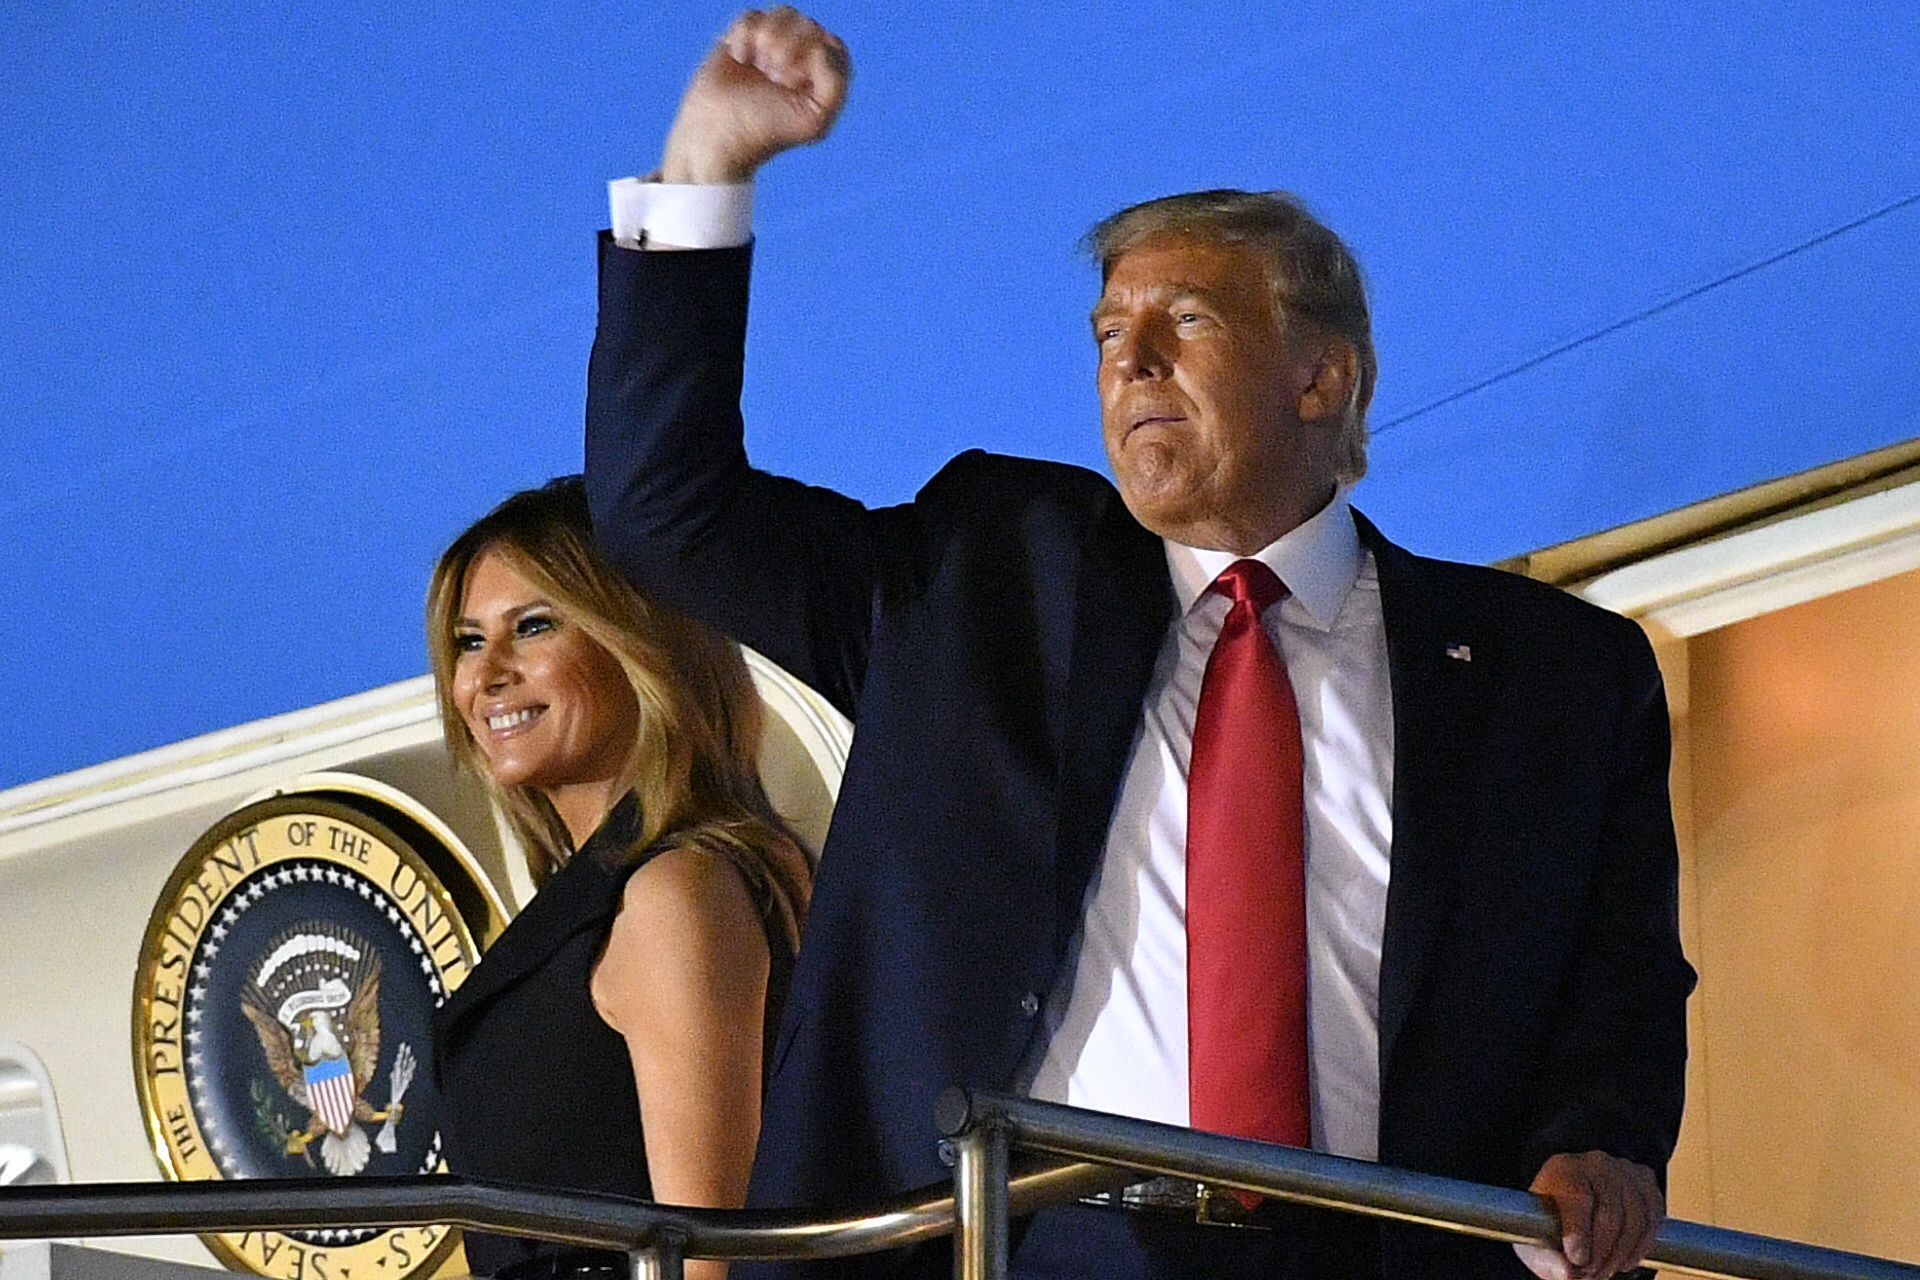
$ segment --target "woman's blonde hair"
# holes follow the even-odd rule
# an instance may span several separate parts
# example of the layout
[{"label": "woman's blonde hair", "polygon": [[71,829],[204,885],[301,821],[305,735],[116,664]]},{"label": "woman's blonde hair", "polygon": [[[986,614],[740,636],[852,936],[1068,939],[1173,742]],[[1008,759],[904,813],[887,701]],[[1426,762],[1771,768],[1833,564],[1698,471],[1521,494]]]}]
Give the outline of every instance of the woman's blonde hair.
[{"label": "woman's blonde hair", "polygon": [[548,799],[534,788],[497,784],[452,697],[456,631],[470,572],[483,555],[494,554],[529,581],[561,615],[616,658],[639,705],[638,730],[611,794],[636,796],[640,818],[630,858],[661,844],[705,848],[733,862],[795,945],[811,887],[808,858],[765,796],[756,766],[763,726],[761,702],[737,647],[714,630],[643,595],[605,561],[594,546],[584,489],[576,476],[512,495],[455,539],[434,568],[427,596],[427,640],[445,738],[457,764],[474,772],[495,796],[524,847],[536,885],[557,870],[573,853],[568,831]]}]

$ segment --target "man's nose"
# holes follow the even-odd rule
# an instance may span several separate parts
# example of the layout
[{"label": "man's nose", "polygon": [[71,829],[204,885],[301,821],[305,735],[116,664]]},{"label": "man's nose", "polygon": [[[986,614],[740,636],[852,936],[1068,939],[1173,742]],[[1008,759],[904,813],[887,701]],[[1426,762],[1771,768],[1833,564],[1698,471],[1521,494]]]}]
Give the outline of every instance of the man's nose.
[{"label": "man's nose", "polygon": [[1129,379],[1152,379],[1164,377],[1170,369],[1163,337],[1156,325],[1144,323],[1131,326],[1116,339],[1117,347],[1113,357],[1116,368]]}]

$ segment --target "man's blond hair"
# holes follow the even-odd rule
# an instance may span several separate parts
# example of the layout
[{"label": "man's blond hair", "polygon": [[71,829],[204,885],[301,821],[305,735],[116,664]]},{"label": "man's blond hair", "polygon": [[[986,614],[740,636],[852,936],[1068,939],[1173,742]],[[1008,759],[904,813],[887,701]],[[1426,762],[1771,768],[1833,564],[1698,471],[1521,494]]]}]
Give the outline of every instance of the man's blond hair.
[{"label": "man's blond hair", "polygon": [[1104,280],[1120,256],[1152,235],[1174,235],[1206,243],[1241,245],[1254,249],[1267,264],[1276,320],[1284,329],[1335,337],[1351,345],[1356,355],[1356,377],[1342,418],[1335,477],[1345,485],[1358,480],[1366,472],[1368,433],[1365,419],[1378,374],[1366,290],[1356,259],[1339,236],[1317,219],[1296,196],[1283,191],[1255,192],[1221,189],[1168,196],[1127,207],[1098,223],[1086,236],[1086,248],[1101,266]]}]

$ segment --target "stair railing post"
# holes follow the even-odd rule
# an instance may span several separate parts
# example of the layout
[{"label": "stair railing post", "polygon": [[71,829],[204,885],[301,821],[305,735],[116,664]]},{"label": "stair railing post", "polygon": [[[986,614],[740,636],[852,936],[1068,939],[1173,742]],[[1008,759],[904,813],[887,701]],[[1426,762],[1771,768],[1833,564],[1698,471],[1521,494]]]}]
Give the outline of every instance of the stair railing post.
[{"label": "stair railing post", "polygon": [[684,1280],[684,1241],[677,1231],[661,1231],[656,1233],[647,1245],[630,1251],[631,1280]]},{"label": "stair railing post", "polygon": [[955,1152],[955,1280],[1007,1280],[1009,1249],[1009,1189],[1008,1134],[1003,1124],[988,1121],[977,1123],[952,1139]]}]

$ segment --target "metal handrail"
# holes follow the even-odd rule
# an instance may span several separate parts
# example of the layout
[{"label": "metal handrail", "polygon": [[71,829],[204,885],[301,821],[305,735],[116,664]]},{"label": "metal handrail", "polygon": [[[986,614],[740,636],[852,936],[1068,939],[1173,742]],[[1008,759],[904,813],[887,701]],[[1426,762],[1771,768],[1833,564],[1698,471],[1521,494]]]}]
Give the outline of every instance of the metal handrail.
[{"label": "metal handrail", "polygon": [[[1543,1201],[1527,1193],[982,1091],[951,1091],[942,1098],[936,1120],[954,1143],[957,1162],[953,1185],[938,1184],[847,1213],[692,1209],[588,1193],[565,1193],[454,1176],[166,1183],[115,1183],[0,1188],[0,1239],[451,1225],[630,1253],[636,1275],[679,1280],[684,1257],[769,1261],[841,1257],[899,1247],[955,1232],[955,1275],[962,1280],[1000,1280],[1006,1273],[1010,1218],[1135,1181],[1141,1173],[1188,1178],[1287,1200],[1506,1241],[1551,1240],[1558,1226]],[[1733,1280],[1920,1280],[1920,1266],[1670,1219],[1657,1235],[1647,1261],[1668,1271]]]},{"label": "metal handrail", "polygon": [[[448,1225],[632,1253],[642,1274],[676,1275],[681,1256],[767,1261],[840,1257],[898,1247],[951,1233],[957,1216],[952,1189],[943,1182],[841,1215],[808,1210],[726,1210],[686,1208],[592,1193],[556,1191],[451,1175],[363,1177],[327,1181],[267,1179],[170,1183],[146,1182],[0,1187],[0,1240],[317,1229],[332,1227],[386,1228]],[[1019,1170],[1008,1191],[1015,1212],[1029,1212],[1127,1181],[1108,1167],[1044,1160]]]},{"label": "metal handrail", "polygon": [[[1043,1153],[1236,1188],[1294,1202],[1427,1226],[1498,1241],[1543,1242],[1558,1239],[1558,1223],[1544,1200],[1531,1194],[1350,1159],[988,1092],[955,1089],[941,1097],[936,1119],[957,1150],[956,1201],[963,1216],[956,1229],[956,1280],[1001,1280],[1006,1274],[1007,1218],[1011,1210],[993,1176],[1013,1150]],[[1920,1266],[1673,1219],[1662,1225],[1646,1261],[1666,1271],[1730,1280],[1920,1280]]]}]

